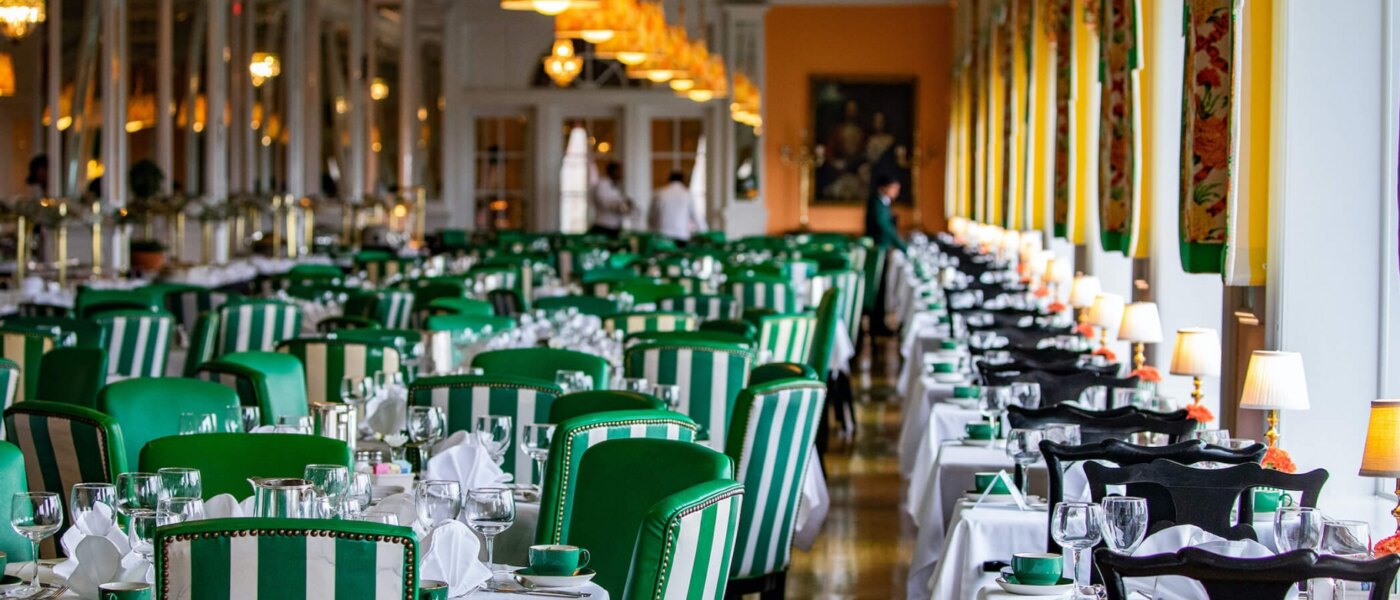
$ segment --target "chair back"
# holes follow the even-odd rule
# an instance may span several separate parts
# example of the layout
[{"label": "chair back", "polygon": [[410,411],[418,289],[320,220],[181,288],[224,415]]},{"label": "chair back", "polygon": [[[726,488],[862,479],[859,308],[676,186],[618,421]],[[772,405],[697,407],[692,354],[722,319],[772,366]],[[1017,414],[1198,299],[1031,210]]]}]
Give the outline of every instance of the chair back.
[{"label": "chair back", "polygon": [[797,295],[789,282],[781,277],[750,276],[733,279],[728,284],[729,293],[737,299],[741,309],[768,308],[780,313],[788,313],[797,312],[799,305]]},{"label": "chair back", "polygon": [[1320,556],[1308,549],[1296,550],[1262,558],[1237,558],[1220,555],[1198,547],[1186,547],[1174,553],[1135,557],[1100,548],[1094,554],[1094,562],[1098,565],[1110,600],[1128,600],[1128,593],[1123,578],[1174,576],[1188,577],[1201,584],[1209,600],[1232,600],[1242,598],[1254,600],[1282,600],[1289,597],[1296,585],[1315,579],[1331,579],[1369,583],[1369,600],[1388,600],[1400,563],[1400,555],[1393,554],[1370,560],[1357,560],[1328,555]]},{"label": "chair back", "polygon": [[185,600],[191,598],[226,598],[244,600],[310,600],[329,597],[339,600],[417,600],[419,551],[417,538],[411,528],[351,520],[233,518],[193,521],[160,528],[155,537],[155,600]]},{"label": "chair back", "polygon": [[313,403],[339,402],[342,382],[347,376],[356,379],[372,377],[379,372],[392,373],[399,372],[403,362],[399,352],[393,345],[336,338],[298,338],[284,341],[278,347],[278,351],[292,355],[301,360],[305,373],[306,400]]},{"label": "chair back", "polygon": [[[18,400],[21,372],[17,364],[7,359],[0,359],[0,412],[12,405]],[[0,436],[4,433],[3,425],[0,425]]]},{"label": "chair back", "polygon": [[101,324],[107,333],[108,378],[164,377],[171,342],[176,324],[174,316],[165,312],[122,310],[101,312],[93,318]]},{"label": "chair back", "polygon": [[252,496],[253,490],[247,479],[256,477],[287,478],[300,478],[304,476],[305,466],[311,464],[353,465],[350,448],[342,441],[314,435],[289,434],[214,433],[208,434],[167,437],[156,439],[147,444],[139,456],[139,470],[150,472],[167,467],[198,468],[201,472],[202,491],[206,499],[226,492],[239,500]]},{"label": "chair back", "polygon": [[[1249,463],[1214,469],[1197,468],[1162,459],[1146,463],[1117,467],[1090,462],[1083,465],[1092,500],[1097,503],[1107,495],[1107,487],[1116,485],[1160,488],[1159,497],[1170,498],[1169,502],[1148,502],[1148,534],[1176,525],[1189,524],[1227,539],[1258,539],[1253,526],[1253,508],[1252,495],[1246,493],[1260,486],[1300,492],[1299,506],[1315,507],[1328,474],[1327,470],[1320,469],[1300,474],[1288,474]],[[1238,508],[1238,518],[1231,522],[1232,511]]]},{"label": "chair back", "polygon": [[749,381],[750,387],[779,380],[795,378],[816,381],[822,381],[815,371],[808,365],[798,362],[775,362],[755,367],[751,370]]},{"label": "chair back", "polygon": [[37,394],[41,361],[42,356],[57,346],[57,341],[52,334],[35,331],[0,327],[0,357],[11,361],[17,365],[20,371],[19,388],[21,392],[20,401],[38,399]]},{"label": "chair back", "polygon": [[[860,326],[866,298],[867,294],[866,280],[862,272],[854,269],[820,272],[812,279],[811,286],[812,298],[820,298],[829,290],[836,290],[838,294],[836,299],[835,312],[836,319],[845,326],[847,334],[852,343],[860,339]],[[819,319],[821,311],[819,307],[818,313]]]},{"label": "chair back", "polygon": [[720,319],[716,320],[703,321],[700,325],[698,331],[705,332],[720,332],[730,334],[743,339],[748,343],[756,343],[759,337],[758,329],[753,323],[740,319]]},{"label": "chair back", "polygon": [[276,425],[281,417],[299,417],[309,415],[305,370],[299,357],[279,352],[244,352],[227,354],[219,358],[205,363],[198,368],[196,375],[199,379],[220,384],[234,390],[241,406],[255,406],[259,408],[260,425]]},{"label": "chair back", "polygon": [[1080,426],[1081,442],[1089,444],[1095,444],[1107,439],[1126,439],[1137,433],[1154,433],[1166,435],[1169,445],[1184,441],[1198,423],[1186,417],[1185,410],[1166,413],[1140,410],[1134,407],[1126,407],[1105,411],[1091,411],[1068,405],[1055,405],[1047,408],[1029,409],[1018,406],[1008,406],[1007,419],[1012,428],[1041,428],[1050,424],[1076,424]]},{"label": "chair back", "polygon": [[674,312],[628,312],[609,315],[603,318],[603,325],[606,332],[622,331],[626,334],[649,332],[695,331],[698,327],[699,319],[695,314]]},{"label": "chair back", "polygon": [[700,425],[702,436],[707,436],[713,448],[723,448],[734,401],[745,386],[753,356],[748,345],[708,341],[655,339],[634,345],[624,352],[624,371],[627,376],[646,378],[649,382],[680,386],[680,401],[677,410],[691,417]]},{"label": "chair back", "polygon": [[610,380],[611,370],[607,360],[599,356],[573,350],[549,348],[515,348],[482,352],[473,357],[472,366],[481,368],[486,375],[497,375],[523,377],[551,382],[555,381],[557,372],[561,370],[580,371],[593,378],[594,389],[606,389]]},{"label": "chair back", "polygon": [[48,304],[28,302],[24,302],[17,305],[17,312],[20,317],[74,317],[74,311],[70,307]]},{"label": "chair back", "polygon": [[373,302],[369,312],[365,315],[387,328],[402,328],[410,326],[415,297],[414,291],[396,290],[379,290],[371,296]]},{"label": "chair back", "polygon": [[437,406],[446,416],[448,433],[473,430],[475,418],[488,415],[508,415],[512,417],[514,430],[502,464],[503,471],[514,474],[516,482],[527,483],[535,481],[533,462],[526,453],[522,441],[525,425],[548,422],[549,411],[554,399],[562,394],[562,390],[551,381],[522,377],[500,376],[427,376],[415,380],[409,387],[409,404],[415,406]]},{"label": "chair back", "polygon": [[145,289],[131,289],[127,290],[111,289],[96,289],[84,286],[79,289],[75,299],[75,313],[78,318],[90,318],[99,312],[110,310],[156,311],[161,309],[163,304],[162,294]]},{"label": "chair back", "polygon": [[127,457],[139,457],[142,449],[151,440],[180,434],[181,413],[205,413],[215,415],[217,422],[222,424],[225,418],[239,407],[238,397],[233,390],[218,384],[191,378],[137,378],[112,383],[101,389],[98,399],[98,409],[115,419],[121,425]]},{"label": "chair back", "polygon": [[[0,441],[0,514],[10,515],[11,503],[15,493],[28,491],[26,480],[25,457],[19,448],[13,444]],[[31,542],[17,533],[11,526],[0,529],[0,552],[4,553],[8,560],[16,563],[33,559]]]},{"label": "chair back", "polygon": [[539,298],[533,303],[536,309],[552,312],[573,308],[581,314],[599,317],[619,312],[619,304],[614,300],[604,297],[580,295]]},{"label": "chair back", "polygon": [[301,331],[301,313],[298,305],[274,300],[243,300],[222,306],[218,312],[218,335],[213,356],[235,352],[258,351],[273,351],[280,341],[296,337]]},{"label": "chair back", "polygon": [[316,324],[316,331],[320,333],[328,333],[345,330],[368,329],[375,329],[383,327],[379,322],[372,318],[355,316],[333,316],[319,320]]},{"label": "chair back", "polygon": [[657,306],[658,310],[686,313],[697,315],[702,321],[726,319],[733,319],[738,317],[737,302],[734,297],[726,295],[688,293],[664,297],[658,300]]},{"label": "chair back", "polygon": [[659,500],[647,512],[640,525],[622,598],[629,600],[651,600],[659,598],[682,598],[698,600],[719,600],[724,598],[728,578],[732,575],[729,567],[736,549],[736,531],[742,530],[737,517],[746,506],[743,486],[733,481],[716,480],[695,485]]},{"label": "chair back", "polygon": [[199,315],[203,313],[215,312],[229,300],[231,294],[195,286],[181,286],[166,291],[164,297],[164,306],[167,311],[175,316],[177,324],[185,330],[186,334],[193,334],[195,330],[195,322]]},{"label": "chair back", "polygon": [[91,348],[106,348],[106,331],[102,325],[90,319],[82,319],[66,317],[33,316],[29,317],[12,316],[0,319],[0,323],[7,328],[17,330],[31,330],[54,333],[58,339],[65,339],[71,335],[74,339],[76,347]]},{"label": "chair back", "polygon": [[556,399],[550,409],[549,422],[558,424],[575,417],[605,412],[640,410],[667,410],[665,403],[652,395],[635,392],[614,390],[594,390],[566,394]]},{"label": "chair back", "polygon": [[519,315],[527,309],[527,305],[519,292],[513,289],[494,289],[487,292],[487,298],[491,304],[495,315],[505,317],[514,317]]},{"label": "chair back", "polygon": [[1013,382],[1030,382],[1037,383],[1041,390],[1041,407],[1046,408],[1055,406],[1063,402],[1078,400],[1083,392],[1090,387],[1103,386],[1110,388],[1132,388],[1137,386],[1138,380],[1134,377],[1121,379],[1111,375],[1104,375],[1091,371],[1080,370],[1077,372],[1066,374],[1042,371],[1027,371],[1013,374],[1003,373],[984,373],[987,385],[996,386],[1009,385]]},{"label": "chair back", "polygon": [[490,302],[482,300],[460,297],[439,297],[429,300],[426,307],[447,309],[452,314],[458,314],[472,316],[495,316],[494,308]]},{"label": "chair back", "polygon": [[799,314],[783,314],[763,315],[756,318],[760,332],[759,345],[760,351],[767,350],[769,354],[768,362],[793,362],[806,360],[810,353],[817,321],[814,315],[809,312]]},{"label": "chair back", "polygon": [[804,379],[787,379],[747,388],[739,395],[727,440],[726,453],[736,464],[736,479],[752,492],[740,516],[731,577],[747,578],[785,571],[789,564],[792,538],[806,470],[823,412],[826,390],[825,383]]},{"label": "chair back", "polygon": [[108,357],[105,349],[74,347],[70,348],[56,348],[44,354],[39,363],[36,397],[47,401],[68,403],[89,408],[97,408],[97,395],[108,379]]},{"label": "chair back", "polygon": [[632,298],[635,305],[653,305],[661,298],[682,294],[687,292],[686,288],[680,283],[671,283],[649,278],[643,278],[614,286],[610,292],[617,294],[627,294]]}]

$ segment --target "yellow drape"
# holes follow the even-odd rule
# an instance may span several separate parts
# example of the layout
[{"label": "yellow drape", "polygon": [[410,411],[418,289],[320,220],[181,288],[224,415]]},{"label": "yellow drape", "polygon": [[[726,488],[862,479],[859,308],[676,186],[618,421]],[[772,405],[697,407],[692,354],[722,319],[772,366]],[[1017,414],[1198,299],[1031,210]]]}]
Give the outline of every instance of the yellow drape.
[{"label": "yellow drape", "polygon": [[1008,180],[1006,186],[1007,212],[1003,219],[1006,227],[1017,230],[1025,229],[1024,208],[1025,187],[1027,182],[1026,160],[1027,142],[1026,114],[1029,95],[1029,58],[1027,54],[1027,29],[1030,23],[1031,0],[1011,0],[1011,13],[1008,22],[1011,41],[1010,46],[1012,75],[1009,114],[1010,131],[1008,137]]},{"label": "yellow drape", "polygon": [[1030,83],[1031,105],[1026,136],[1027,168],[1028,177],[1024,189],[1024,198],[1029,207],[1029,219],[1028,228],[1049,231],[1053,189],[1055,114],[1054,97],[1055,93],[1054,50],[1048,32],[1051,4],[1039,2],[1034,8],[1031,35],[1031,70]]},{"label": "yellow drape", "polygon": [[[1138,29],[1142,36],[1142,40],[1138,47],[1142,49],[1141,64],[1134,87],[1138,92],[1138,121],[1135,142],[1138,148],[1137,171],[1138,202],[1134,210],[1135,221],[1129,256],[1137,258],[1150,257],[1152,228],[1153,178],[1156,174],[1152,166],[1151,155],[1157,135],[1153,118],[1156,106],[1153,93],[1161,62],[1157,51],[1155,25],[1162,16],[1159,2],[1148,0],[1139,2],[1137,14],[1142,18]],[[1180,154],[1174,149],[1166,149],[1174,154]],[[1176,173],[1165,173],[1169,177],[1175,177]],[[1164,139],[1177,139],[1168,134]]]},{"label": "yellow drape", "polygon": [[997,22],[996,7],[992,6],[988,19],[989,29],[987,60],[988,79],[987,110],[985,121],[987,150],[985,205],[984,222],[1000,224],[1002,216],[1002,192],[1004,183],[1003,154],[1005,147],[1004,127],[1005,89],[1006,83],[1001,66],[1003,55],[1003,29]]},{"label": "yellow drape", "polygon": [[1099,85],[1097,80],[1098,48],[1097,30],[1088,21],[1096,16],[1090,10],[1088,0],[1074,0],[1072,15],[1074,64],[1073,71],[1074,95],[1071,102],[1071,155],[1070,184],[1071,198],[1069,220],[1070,241],[1076,245],[1086,243],[1086,223],[1089,210],[1093,210],[1097,196],[1097,179]]},{"label": "yellow drape", "polygon": [[1258,286],[1266,283],[1264,266],[1268,251],[1269,201],[1276,157],[1272,125],[1273,59],[1276,51],[1274,5],[1268,0],[1245,0],[1238,9],[1236,24],[1235,64],[1233,118],[1238,126],[1238,134],[1231,140],[1238,167],[1231,179],[1228,214],[1228,228],[1224,274],[1225,284],[1235,286]]}]

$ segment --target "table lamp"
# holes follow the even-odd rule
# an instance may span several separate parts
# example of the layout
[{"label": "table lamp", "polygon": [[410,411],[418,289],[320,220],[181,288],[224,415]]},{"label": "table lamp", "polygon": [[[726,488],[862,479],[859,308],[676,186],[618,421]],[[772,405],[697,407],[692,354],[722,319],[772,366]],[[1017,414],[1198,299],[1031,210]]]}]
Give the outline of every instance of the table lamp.
[{"label": "table lamp", "polygon": [[1279,435],[1277,430],[1278,410],[1306,410],[1310,408],[1309,397],[1301,354],[1293,352],[1267,351],[1255,351],[1251,354],[1239,407],[1246,409],[1269,411],[1267,418],[1269,428],[1265,435],[1269,447],[1276,447]]},{"label": "table lamp", "polygon": [[1134,347],[1133,361],[1135,370],[1141,370],[1145,363],[1145,345],[1149,343],[1161,343],[1163,336],[1160,317],[1157,306],[1154,302],[1133,302],[1124,308],[1117,335],[1118,339],[1132,343]]},{"label": "table lamp", "polygon": [[[1359,474],[1364,477],[1387,478],[1400,478],[1400,399],[1379,399],[1371,403],[1369,424]],[[1376,543],[1375,552],[1378,556],[1397,553],[1400,549],[1400,503],[1391,512],[1397,523],[1397,533]],[[1397,479],[1397,495],[1400,495],[1400,479]]]},{"label": "table lamp", "polygon": [[1100,329],[1100,348],[1107,348],[1107,339],[1109,328],[1120,326],[1125,310],[1125,301],[1122,296],[1110,293],[1100,293],[1095,296],[1088,311],[1088,322]]},{"label": "table lamp", "polygon": [[1094,299],[1102,290],[1100,282],[1096,276],[1077,274],[1072,281],[1068,302],[1070,306],[1081,311],[1078,320],[1081,328],[1089,326],[1088,317],[1088,310],[1092,305]]},{"label": "table lamp", "polygon": [[1201,378],[1207,376],[1216,376],[1220,375],[1221,349],[1218,334],[1213,328],[1184,328],[1178,330],[1170,370],[1171,374],[1193,376],[1194,389],[1191,395],[1193,399],[1192,414],[1201,414],[1208,418],[1196,419],[1203,422],[1214,420],[1201,404],[1204,395],[1201,389]]}]

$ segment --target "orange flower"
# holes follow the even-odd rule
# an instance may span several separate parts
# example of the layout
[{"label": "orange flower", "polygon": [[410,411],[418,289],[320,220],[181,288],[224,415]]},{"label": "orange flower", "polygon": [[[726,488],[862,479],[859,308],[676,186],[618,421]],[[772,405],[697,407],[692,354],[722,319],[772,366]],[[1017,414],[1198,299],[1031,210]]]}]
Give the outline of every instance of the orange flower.
[{"label": "orange flower", "polygon": [[1104,356],[1107,361],[1112,362],[1116,361],[1116,354],[1106,347],[1100,347],[1092,352],[1093,355],[1100,356]]},{"label": "orange flower", "polygon": [[1396,532],[1398,533],[1377,542],[1374,547],[1374,552],[1377,557],[1400,553],[1400,532]]},{"label": "orange flower", "polygon": [[1157,383],[1161,382],[1162,378],[1160,371],[1154,367],[1145,364],[1143,367],[1133,370],[1128,376],[1135,377],[1144,382],[1153,383]]},{"label": "orange flower", "polygon": [[1083,337],[1092,339],[1094,336],[1094,330],[1093,326],[1086,323],[1087,324],[1080,324],[1075,327],[1076,332]]},{"label": "orange flower", "polygon": [[1297,467],[1287,452],[1275,446],[1267,449],[1264,457],[1261,462],[1261,466],[1282,472],[1291,474],[1296,473]]},{"label": "orange flower", "polygon": [[1216,116],[1198,121],[1194,138],[1194,151],[1199,158],[1205,170],[1224,169],[1228,167],[1230,144],[1230,134],[1228,120],[1222,116]]},{"label": "orange flower", "polygon": [[1052,313],[1059,313],[1064,311],[1068,309],[1068,306],[1063,303],[1058,301],[1054,301],[1047,306],[1047,310]]},{"label": "orange flower", "polygon": [[1032,293],[1034,297],[1041,298],[1047,297],[1050,293],[1047,286],[1041,286],[1034,289]]},{"label": "orange flower", "polygon": [[1187,407],[1187,418],[1198,421],[1200,423],[1208,423],[1216,419],[1209,409],[1204,404],[1194,403]]}]

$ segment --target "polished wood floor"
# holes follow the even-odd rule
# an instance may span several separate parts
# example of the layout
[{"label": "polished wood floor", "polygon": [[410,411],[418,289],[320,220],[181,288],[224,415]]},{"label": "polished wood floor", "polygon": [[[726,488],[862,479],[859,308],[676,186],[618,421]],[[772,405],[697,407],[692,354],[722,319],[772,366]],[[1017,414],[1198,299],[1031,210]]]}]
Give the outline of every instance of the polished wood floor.
[{"label": "polished wood floor", "polygon": [[899,506],[904,490],[898,473],[897,440],[900,418],[894,384],[898,371],[898,348],[892,340],[882,339],[873,344],[869,343],[853,369],[857,400],[858,430],[852,443],[834,440],[826,461],[831,507],[821,537],[810,553],[795,549],[788,577],[787,597],[797,599],[903,599],[913,540],[912,526]]}]

